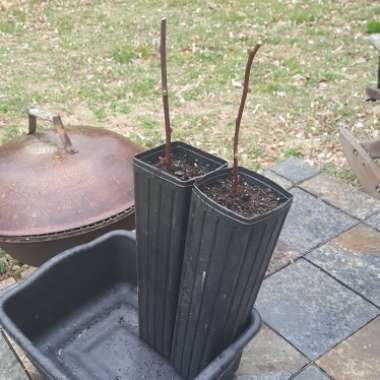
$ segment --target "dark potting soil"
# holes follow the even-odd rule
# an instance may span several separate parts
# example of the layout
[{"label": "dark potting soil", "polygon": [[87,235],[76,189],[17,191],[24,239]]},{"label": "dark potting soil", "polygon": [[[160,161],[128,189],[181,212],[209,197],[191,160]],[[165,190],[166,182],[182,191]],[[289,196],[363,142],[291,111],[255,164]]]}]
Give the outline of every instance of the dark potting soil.
[{"label": "dark potting soil", "polygon": [[[202,163],[196,158],[192,157],[185,152],[175,152],[174,150],[170,174],[174,175],[174,176],[183,181],[189,180],[197,177],[202,176],[211,171],[212,169],[208,164]],[[166,166],[160,163],[156,165],[167,172]]]},{"label": "dark potting soil", "polygon": [[272,190],[266,187],[262,187],[258,185],[251,184],[241,179],[239,185],[236,195],[232,194],[232,177],[228,177],[226,178],[220,179],[204,187],[202,190],[207,196],[215,201],[219,204],[245,217],[252,217],[261,215],[275,208],[284,201]]}]

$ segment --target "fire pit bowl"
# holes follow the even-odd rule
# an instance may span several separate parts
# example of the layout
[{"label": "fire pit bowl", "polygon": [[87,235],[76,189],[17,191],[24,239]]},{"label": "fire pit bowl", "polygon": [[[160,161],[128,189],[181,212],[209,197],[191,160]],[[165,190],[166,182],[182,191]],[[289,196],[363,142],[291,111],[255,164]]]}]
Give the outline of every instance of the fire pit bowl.
[{"label": "fire pit bowl", "polygon": [[[71,249],[54,257],[44,264],[28,279],[4,295],[0,302],[0,320],[7,331],[24,350],[31,360],[49,380],[102,380],[106,379],[119,380],[180,380],[181,378],[174,370],[170,363],[139,339],[136,258],[136,244],[134,235],[127,231],[115,231],[106,234],[94,241]],[[243,348],[253,338],[260,328],[261,320],[258,313],[253,311],[249,322],[244,332],[197,376],[196,380],[225,379],[230,378],[238,366]]]},{"label": "fire pit bowl", "polygon": [[[0,147],[0,247],[16,259],[26,264],[38,266],[56,254],[80,244],[88,242],[110,230],[134,228],[134,195],[132,161],[135,154],[143,150],[125,137],[105,129],[85,126],[65,127],[59,115],[32,109],[29,112],[29,132]],[[37,118],[49,121],[55,128],[37,129]]]}]

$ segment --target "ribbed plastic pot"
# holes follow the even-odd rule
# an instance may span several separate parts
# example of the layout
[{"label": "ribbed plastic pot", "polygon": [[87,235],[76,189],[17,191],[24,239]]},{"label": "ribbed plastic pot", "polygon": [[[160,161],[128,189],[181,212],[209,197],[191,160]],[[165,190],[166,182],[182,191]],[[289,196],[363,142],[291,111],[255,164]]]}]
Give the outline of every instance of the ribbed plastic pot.
[{"label": "ribbed plastic pot", "polygon": [[[164,145],[135,156],[134,163],[135,205],[138,258],[139,300],[139,315],[140,337],[163,356],[169,358],[174,327],[178,296],[178,291],[182,267],[183,255],[192,189],[195,178],[186,181],[182,181],[158,167],[159,157],[164,155]],[[227,165],[225,161],[181,142],[173,142],[172,147],[173,156],[187,155],[186,157],[208,167],[211,173]]]},{"label": "ribbed plastic pot", "polygon": [[194,184],[184,256],[183,267],[171,359],[174,367],[185,379],[192,379],[245,328],[274,249],[292,201],[292,195],[270,180],[249,170],[239,168],[239,177],[250,183],[272,189],[283,202],[279,206],[267,213],[257,217],[246,218],[220,205],[205,195],[202,190],[208,184],[231,175],[231,169],[226,168],[210,174]]}]

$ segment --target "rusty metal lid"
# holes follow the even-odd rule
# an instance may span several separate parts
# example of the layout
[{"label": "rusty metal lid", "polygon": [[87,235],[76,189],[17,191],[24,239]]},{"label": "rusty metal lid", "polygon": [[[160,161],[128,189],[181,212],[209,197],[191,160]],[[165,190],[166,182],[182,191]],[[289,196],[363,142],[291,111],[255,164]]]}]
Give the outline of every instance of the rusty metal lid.
[{"label": "rusty metal lid", "polygon": [[[53,234],[92,225],[124,213],[129,210],[133,211],[134,201],[132,159],[135,154],[142,151],[141,148],[119,134],[100,128],[84,126],[65,128],[59,116],[33,110],[29,111],[29,134],[20,137],[7,144],[0,147],[0,240],[25,236]],[[51,121],[56,129],[49,129],[36,133],[36,117]]]}]

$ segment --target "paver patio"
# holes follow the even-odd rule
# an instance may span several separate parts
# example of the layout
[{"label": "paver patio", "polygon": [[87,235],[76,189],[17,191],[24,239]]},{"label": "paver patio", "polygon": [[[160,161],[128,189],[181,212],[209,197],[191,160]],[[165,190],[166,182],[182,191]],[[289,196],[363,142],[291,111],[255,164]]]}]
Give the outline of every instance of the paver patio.
[{"label": "paver patio", "polygon": [[[380,202],[355,189],[323,174],[300,159],[291,159],[264,173],[291,191],[295,197],[293,205],[269,268],[256,304],[263,317],[264,324],[259,334],[249,345],[244,352],[241,365],[235,376],[235,380],[325,380],[329,379],[344,380],[380,380]],[[1,375],[9,368],[0,360],[0,380],[25,380],[16,361],[13,378]],[[37,379],[37,374],[27,365],[32,379]],[[9,355],[3,345],[1,353]]]},{"label": "paver patio", "polygon": [[0,380],[28,380],[27,376],[13,351],[11,350],[2,334],[0,334]]}]

